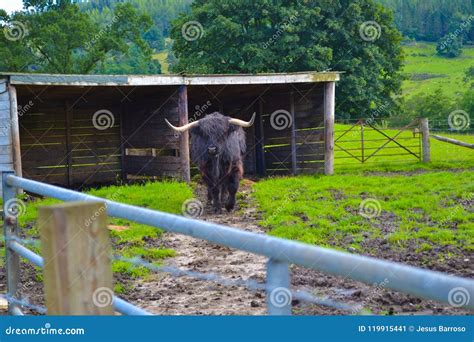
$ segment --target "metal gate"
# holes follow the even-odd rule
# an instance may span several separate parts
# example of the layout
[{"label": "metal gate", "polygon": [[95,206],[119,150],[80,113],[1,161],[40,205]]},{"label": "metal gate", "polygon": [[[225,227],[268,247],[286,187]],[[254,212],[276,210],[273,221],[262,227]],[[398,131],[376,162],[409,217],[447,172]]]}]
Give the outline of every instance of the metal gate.
[{"label": "metal gate", "polygon": [[347,129],[335,129],[335,159],[354,159],[361,163],[366,163],[368,160],[375,161],[382,159],[375,157],[383,157],[383,162],[398,161],[404,156],[412,157],[421,160],[422,154],[421,134],[419,128],[419,120],[415,120],[406,125],[401,128],[381,128],[376,126],[372,120],[360,119]]}]

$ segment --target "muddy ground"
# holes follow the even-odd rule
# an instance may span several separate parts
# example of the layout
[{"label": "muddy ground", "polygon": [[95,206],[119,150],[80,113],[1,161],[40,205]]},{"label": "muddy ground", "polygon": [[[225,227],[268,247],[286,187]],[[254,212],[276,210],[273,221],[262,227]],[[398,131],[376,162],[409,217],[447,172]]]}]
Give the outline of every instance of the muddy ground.
[{"label": "muddy ground", "polygon": [[[135,280],[118,274],[119,280],[130,289],[121,297],[155,314],[162,315],[259,315],[266,314],[265,294],[261,291],[251,291],[239,286],[224,286],[208,281],[202,281],[187,277],[174,277],[165,273],[156,273],[143,280]],[[376,314],[386,314],[401,315],[409,314],[422,315],[443,315],[468,314],[467,311],[387,290],[383,283],[372,286],[346,279],[326,275],[319,272],[293,266],[291,268],[292,290],[306,290],[314,295],[343,302]],[[266,258],[208,243],[202,240],[167,232],[155,241],[150,241],[150,245],[171,248],[177,252],[177,256],[166,260],[165,265],[206,273],[215,273],[227,279],[251,279],[264,283]],[[421,253],[415,252],[415,247],[396,252],[383,240],[368,240],[361,245],[367,250],[375,251],[372,256],[422,267],[470,278],[474,278],[473,259],[449,247],[444,247]],[[251,181],[245,181],[241,191],[239,203],[246,203],[243,207],[230,214],[224,213],[220,215],[211,214],[210,206],[206,206],[203,214],[200,219],[230,226],[262,234],[266,232],[258,225],[259,213],[251,195]],[[21,291],[30,302],[40,305],[44,304],[41,284],[36,270],[31,265],[24,265],[23,270]],[[326,315],[353,314],[353,312],[294,301],[292,302],[294,315]],[[206,198],[203,186],[197,185],[196,195],[204,204]],[[439,253],[450,253],[457,256],[443,262],[437,261]],[[3,267],[0,271],[0,294],[5,291],[5,273]],[[389,224],[380,229],[391,229]]]}]

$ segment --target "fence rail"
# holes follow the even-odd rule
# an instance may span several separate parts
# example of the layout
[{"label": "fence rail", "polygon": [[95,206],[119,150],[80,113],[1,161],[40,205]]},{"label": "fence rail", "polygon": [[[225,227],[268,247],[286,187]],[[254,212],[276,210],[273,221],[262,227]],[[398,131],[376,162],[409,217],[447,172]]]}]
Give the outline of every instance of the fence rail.
[{"label": "fence rail", "polygon": [[[73,201],[95,201],[104,202],[109,216],[125,219],[176,233],[183,234],[221,245],[268,257],[266,289],[268,299],[274,289],[288,289],[290,285],[289,264],[294,264],[333,275],[360,281],[371,285],[384,282],[386,288],[423,298],[448,303],[452,290],[458,288],[464,288],[470,298],[474,299],[474,280],[454,276],[378,259],[305,244],[241,230],[225,226],[116,202],[15,176],[12,172],[4,172],[2,176],[5,220],[5,236],[7,251],[8,296],[14,297],[19,279],[19,264],[14,260],[21,256],[40,266],[43,259],[16,241],[17,233],[5,203],[14,198],[15,190],[22,189],[32,193],[68,202]],[[149,314],[145,311],[115,296],[114,305],[116,310],[125,314]],[[268,313],[274,315],[291,315],[291,301],[283,305],[267,300]],[[470,300],[462,306],[474,311],[474,300]],[[9,310],[13,314],[18,312],[18,307],[12,304]]]}]

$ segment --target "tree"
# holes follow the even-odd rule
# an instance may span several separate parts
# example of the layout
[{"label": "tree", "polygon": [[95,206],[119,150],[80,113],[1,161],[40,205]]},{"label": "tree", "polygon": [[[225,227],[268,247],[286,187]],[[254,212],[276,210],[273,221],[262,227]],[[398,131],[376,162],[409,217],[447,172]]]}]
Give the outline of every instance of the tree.
[{"label": "tree", "polygon": [[398,29],[407,37],[411,39],[431,41],[436,42],[448,33],[453,33],[460,29],[462,29],[467,41],[474,41],[473,0],[458,0],[454,1],[440,0],[376,0],[387,7],[393,9],[395,16],[395,22]]},{"label": "tree", "polygon": [[437,54],[444,57],[451,58],[459,57],[462,53],[462,40],[460,37],[451,35],[446,35],[439,41],[436,48]]},{"label": "tree", "polygon": [[119,58],[131,52],[130,46],[135,46],[142,58],[151,60],[152,51],[142,37],[143,33],[148,30],[151,25],[151,19],[145,15],[139,15],[131,5],[126,3],[117,5],[107,21],[100,26],[86,13],[81,11],[79,6],[69,1],[33,0],[24,0],[24,6],[29,9],[9,16],[2,12],[4,25],[0,28],[8,32],[17,33],[19,29],[23,32],[20,39],[12,39],[6,34],[1,36],[2,43],[0,47],[0,70],[7,71],[24,71],[32,68],[36,71],[55,73],[80,73],[85,74],[94,72],[98,66],[111,58]]},{"label": "tree", "polygon": [[287,0],[257,0],[253,1],[239,0],[222,1],[216,0],[196,0],[191,7],[191,13],[182,15],[173,22],[171,36],[174,40],[174,52],[179,62],[172,68],[176,72],[212,73],[242,73],[340,70],[345,72],[337,89],[338,106],[336,112],[339,117],[366,117],[375,109],[382,106],[387,109],[385,116],[396,108],[396,103],[392,95],[399,92],[401,80],[400,70],[402,63],[401,36],[394,26],[392,14],[371,0],[309,0],[305,1]]},{"label": "tree", "polygon": [[430,125],[436,128],[446,128],[447,124],[447,118],[450,112],[452,112],[455,108],[450,98],[444,93],[442,89],[438,88],[433,93],[427,94],[423,93],[412,97],[406,103],[404,112],[413,119],[423,117],[429,119]]}]

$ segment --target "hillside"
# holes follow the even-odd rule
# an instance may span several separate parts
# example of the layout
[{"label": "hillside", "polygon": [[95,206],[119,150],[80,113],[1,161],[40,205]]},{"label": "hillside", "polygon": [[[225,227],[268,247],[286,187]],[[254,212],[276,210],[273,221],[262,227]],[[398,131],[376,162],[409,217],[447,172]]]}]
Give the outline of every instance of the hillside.
[{"label": "hillside", "polygon": [[404,96],[408,98],[420,93],[430,93],[438,88],[442,88],[447,95],[454,97],[465,90],[466,86],[463,80],[466,71],[469,67],[474,66],[474,46],[469,47],[465,46],[460,57],[451,59],[438,56],[436,53],[436,43],[418,42],[404,47],[406,58],[404,72],[409,79],[403,82],[402,88]]}]

